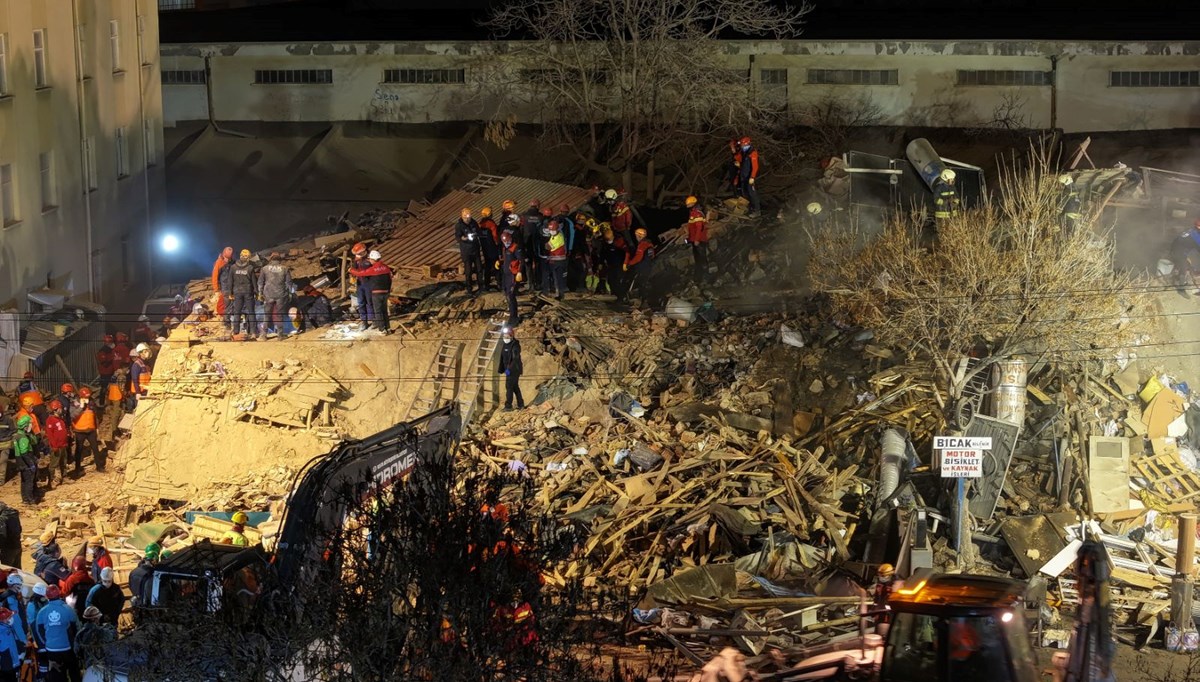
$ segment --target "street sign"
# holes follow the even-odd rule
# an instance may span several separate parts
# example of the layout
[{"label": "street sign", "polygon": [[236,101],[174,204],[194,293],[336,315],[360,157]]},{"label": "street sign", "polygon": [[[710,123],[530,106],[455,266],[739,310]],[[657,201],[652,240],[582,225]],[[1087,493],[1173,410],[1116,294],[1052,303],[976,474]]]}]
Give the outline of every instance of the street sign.
[{"label": "street sign", "polygon": [[937,436],[934,439],[934,450],[962,449],[992,450],[992,437],[938,436]]},{"label": "street sign", "polygon": [[945,449],[940,452],[941,456],[940,469],[942,478],[981,478],[983,474],[983,461],[984,449]]}]

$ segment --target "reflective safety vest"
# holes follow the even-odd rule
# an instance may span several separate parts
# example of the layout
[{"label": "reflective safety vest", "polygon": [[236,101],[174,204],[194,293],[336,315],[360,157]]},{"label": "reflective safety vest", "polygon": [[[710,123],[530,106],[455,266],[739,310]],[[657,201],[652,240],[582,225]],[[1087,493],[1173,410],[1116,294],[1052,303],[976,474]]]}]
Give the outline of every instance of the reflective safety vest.
[{"label": "reflective safety vest", "polygon": [[96,430],[96,425],[95,414],[90,405],[84,407],[79,415],[75,420],[73,424],[73,429],[77,432],[90,432]]},{"label": "reflective safety vest", "polygon": [[948,185],[942,185],[938,191],[935,200],[935,218],[940,219],[945,219],[949,218],[957,213],[960,202],[958,195],[955,189]]},{"label": "reflective safety vest", "polygon": [[225,533],[222,538],[222,543],[226,543],[241,547],[245,547],[249,545],[249,542],[245,535],[234,530],[230,530]]}]

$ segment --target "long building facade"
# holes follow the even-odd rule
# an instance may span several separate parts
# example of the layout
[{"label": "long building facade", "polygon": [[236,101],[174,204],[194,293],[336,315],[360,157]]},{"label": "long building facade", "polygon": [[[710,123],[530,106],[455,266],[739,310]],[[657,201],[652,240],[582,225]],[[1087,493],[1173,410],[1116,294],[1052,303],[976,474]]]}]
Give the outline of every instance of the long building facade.
[{"label": "long building facade", "polygon": [[0,0],[0,246],[0,310],[27,311],[27,294],[46,287],[74,297],[112,305],[151,283],[149,240],[163,188],[162,105],[156,0]]},{"label": "long building facade", "polygon": [[[877,112],[872,122],[897,126],[1057,128],[1067,132],[1200,128],[1200,42],[898,41],[794,41],[728,41],[723,45],[730,70],[742,71],[801,122],[813,108],[833,99]],[[197,120],[289,122],[362,121],[386,123],[418,123],[482,119],[488,114],[479,105],[477,69],[504,59],[513,46],[504,42],[445,42],[168,44],[162,47],[166,122]],[[519,113],[520,122],[538,123],[537,110]]]}]

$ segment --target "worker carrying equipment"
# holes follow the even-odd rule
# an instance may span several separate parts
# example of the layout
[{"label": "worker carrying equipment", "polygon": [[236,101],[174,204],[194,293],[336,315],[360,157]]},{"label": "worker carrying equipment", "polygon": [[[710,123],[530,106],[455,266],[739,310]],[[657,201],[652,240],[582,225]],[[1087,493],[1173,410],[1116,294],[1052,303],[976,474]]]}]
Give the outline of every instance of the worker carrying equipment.
[{"label": "worker carrying equipment", "polygon": [[935,197],[935,209],[934,216],[936,221],[941,222],[949,219],[957,214],[961,204],[958,192],[955,186],[956,174],[952,169],[946,168],[939,174],[939,180],[936,184],[934,193]]}]

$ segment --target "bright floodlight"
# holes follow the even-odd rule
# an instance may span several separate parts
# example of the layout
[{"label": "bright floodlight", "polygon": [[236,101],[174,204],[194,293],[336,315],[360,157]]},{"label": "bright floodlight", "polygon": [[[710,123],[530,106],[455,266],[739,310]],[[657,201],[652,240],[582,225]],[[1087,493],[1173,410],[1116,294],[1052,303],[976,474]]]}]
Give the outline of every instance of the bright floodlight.
[{"label": "bright floodlight", "polygon": [[176,252],[181,246],[180,240],[175,234],[167,233],[161,237],[160,245],[162,250],[165,252],[170,253]]}]

